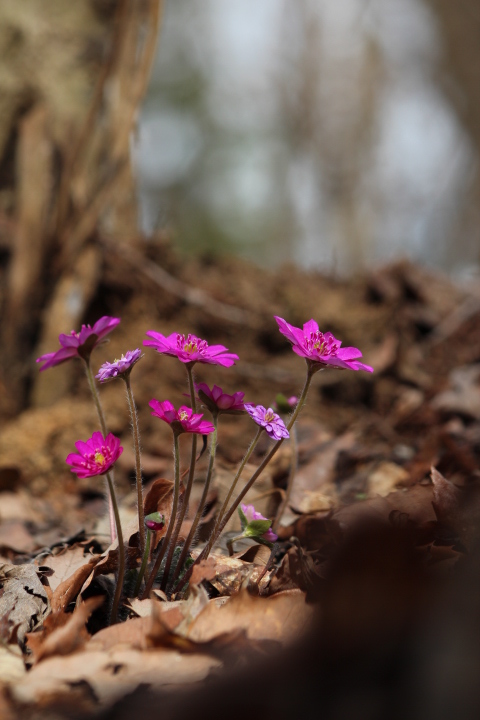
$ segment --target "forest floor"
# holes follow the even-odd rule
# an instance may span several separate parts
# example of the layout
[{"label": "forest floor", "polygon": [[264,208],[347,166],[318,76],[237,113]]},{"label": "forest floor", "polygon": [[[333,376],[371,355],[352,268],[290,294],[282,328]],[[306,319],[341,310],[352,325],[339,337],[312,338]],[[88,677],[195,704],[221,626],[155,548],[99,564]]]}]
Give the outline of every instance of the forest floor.
[{"label": "forest floor", "polygon": [[[182,259],[163,243],[141,246],[136,253],[106,252],[99,286],[83,321],[92,323],[104,314],[122,318],[119,326],[93,354],[93,368],[141,345],[147,331],[193,333],[240,355],[233,369],[196,365],[197,380],[244,392],[246,401],[270,406],[278,393],[299,395],[306,366],[278,331],[275,314],[298,327],[311,318],[349,346],[359,347],[374,373],[328,370],[316,374],[298,425],[298,465],[289,502],[278,528],[279,542],[272,560],[267,549],[247,540],[230,559],[223,538],[203,572],[193,577],[188,599],[167,601],[158,588],[144,601],[125,591],[123,622],[106,628],[117,550],[110,545],[102,479],[78,480],[64,462],[78,439],[87,439],[97,427],[96,416],[79,360],[39,373],[32,357],[32,404],[17,417],[6,420],[0,432],[0,714],[1,718],[134,717],[137,709],[162,706],[162,718],[184,717],[195,697],[211,712],[234,691],[238,713],[252,701],[250,695],[269,685],[268,699],[258,700],[255,717],[291,717],[292,688],[302,688],[294,714],[302,714],[313,700],[313,687],[323,687],[324,717],[371,717],[358,709],[393,704],[397,685],[411,689],[411,672],[423,673],[425,708],[444,695],[478,703],[469,685],[461,694],[465,675],[431,665],[432,637],[446,656],[452,649],[445,628],[459,628],[455,653],[480,668],[479,643],[471,643],[469,627],[478,632],[480,609],[476,549],[480,508],[480,286],[458,287],[447,278],[403,261],[345,281],[287,266],[270,273],[237,258]],[[151,416],[148,401],[153,398],[182,404],[187,388],[184,367],[148,348],[131,375],[140,420],[145,490],[149,511],[166,509],[161,487],[173,477],[171,435],[168,426]],[[100,387],[109,429],[121,439],[124,450],[115,471],[131,566],[136,566],[134,463],[128,410],[122,383],[115,381]],[[248,416],[221,418],[216,474],[197,542],[204,542],[255,428]],[[246,497],[263,515],[275,519],[293,462],[291,444],[286,442]],[[195,512],[207,467],[205,456],[199,461],[185,533]],[[271,443],[266,437],[249,460],[244,478],[258,465]],[[181,466],[186,469],[190,450],[181,437]],[[439,694],[431,685],[442,673],[448,677]],[[375,668],[389,668],[388,679],[380,680]],[[334,669],[342,668],[342,681],[332,680]],[[241,526],[232,519],[226,537]],[[409,692],[401,694],[407,713]]]}]

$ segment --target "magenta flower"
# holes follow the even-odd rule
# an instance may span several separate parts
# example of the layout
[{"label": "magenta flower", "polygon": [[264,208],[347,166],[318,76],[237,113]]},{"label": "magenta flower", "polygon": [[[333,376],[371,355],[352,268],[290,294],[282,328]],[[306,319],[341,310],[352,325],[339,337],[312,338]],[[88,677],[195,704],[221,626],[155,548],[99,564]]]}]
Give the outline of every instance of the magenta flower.
[{"label": "magenta flower", "polygon": [[172,403],[168,400],[161,402],[153,398],[148,404],[152,409],[152,415],[158,417],[171,425],[174,433],[195,433],[205,435],[214,432],[214,426],[210,423],[202,420],[203,415],[193,413],[192,409],[186,406],[181,406],[177,412]]},{"label": "magenta flower", "polygon": [[79,357],[85,359],[89,357],[92,351],[106,335],[110,333],[120,322],[120,318],[116,318],[108,316],[103,316],[92,326],[83,324],[79,334],[72,330],[70,335],[62,334],[58,335],[61,348],[55,352],[45,354],[38,358],[35,362],[44,362],[43,366],[40,367],[40,372],[44,370],[64,362],[74,357]]},{"label": "magenta flower", "polygon": [[209,346],[207,342],[191,334],[186,337],[178,333],[173,333],[167,337],[155,331],[149,331],[145,334],[153,339],[143,341],[143,345],[154,347],[159,353],[177,357],[182,363],[194,363],[199,362],[230,367],[239,359],[237,355],[229,352],[227,348],[222,345],[215,345]]},{"label": "magenta flower", "polygon": [[258,537],[269,543],[274,543],[279,537],[272,531],[270,526],[265,532],[258,536],[258,533],[266,527],[266,523],[272,524],[272,520],[271,522],[260,513],[256,511],[253,505],[246,505],[241,502],[241,510],[244,517],[240,514],[243,533],[246,537]]},{"label": "magenta flower", "polygon": [[282,419],[270,408],[267,409],[260,405],[245,404],[244,408],[256,423],[264,428],[268,435],[275,440],[279,440],[282,438],[289,438],[289,433]]},{"label": "magenta flower", "polygon": [[84,478],[106,474],[124,450],[120,445],[120,440],[111,433],[104,438],[101,432],[94,432],[91,438],[85,442],[81,441],[76,441],[75,446],[80,454],[73,453],[69,454],[66,459],[67,464],[71,465],[71,471],[76,473],[80,478]]},{"label": "magenta flower", "polygon": [[127,351],[125,355],[122,354],[121,359],[116,359],[113,363],[105,362],[100,368],[96,377],[100,382],[104,382],[119,376],[129,373],[138,360],[142,357],[142,351],[138,348],[132,351]]},{"label": "magenta flower", "polygon": [[364,370],[368,372],[373,372],[373,368],[358,361],[362,354],[360,350],[353,347],[341,348],[341,341],[337,340],[330,332],[323,333],[319,331],[318,324],[312,319],[303,325],[303,330],[290,325],[282,318],[275,316],[280,331],[292,344],[293,351],[298,355],[305,358],[310,363],[344,369],[359,370]]},{"label": "magenta flower", "polygon": [[205,403],[209,410],[214,413],[219,413],[236,414],[244,411],[244,392],[237,392],[232,395],[224,392],[219,386],[215,385],[210,389],[206,383],[199,383],[195,385],[197,392],[200,401]]}]

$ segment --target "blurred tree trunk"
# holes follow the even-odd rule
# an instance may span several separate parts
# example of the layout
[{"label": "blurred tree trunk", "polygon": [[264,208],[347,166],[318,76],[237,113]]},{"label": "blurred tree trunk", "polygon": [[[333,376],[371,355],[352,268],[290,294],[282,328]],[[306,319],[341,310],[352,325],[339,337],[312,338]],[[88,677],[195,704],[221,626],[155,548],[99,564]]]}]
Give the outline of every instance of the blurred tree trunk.
[{"label": "blurred tree trunk", "polygon": [[[0,7],[0,265],[2,288],[0,299],[1,336],[0,377],[3,416],[17,413],[26,403],[34,356],[58,347],[57,335],[77,327],[97,286],[102,261],[101,246],[94,239],[104,230],[122,243],[135,236],[137,229],[136,201],[130,161],[129,144],[139,105],[144,95],[155,50],[162,0],[2,0]],[[68,381],[68,364],[59,368],[54,379],[35,375],[34,400],[41,405],[56,398]]]},{"label": "blurred tree trunk", "polygon": [[472,236],[471,241],[477,249],[477,258],[480,262],[480,213],[478,207],[478,198],[480,194],[480,173],[478,166],[480,159],[480,5],[478,0],[426,0],[435,14],[443,43],[443,54],[439,82],[461,121],[476,151],[476,157],[471,159],[475,177],[472,190],[472,197],[468,197],[466,213],[462,213],[462,225],[459,232],[469,232]]}]

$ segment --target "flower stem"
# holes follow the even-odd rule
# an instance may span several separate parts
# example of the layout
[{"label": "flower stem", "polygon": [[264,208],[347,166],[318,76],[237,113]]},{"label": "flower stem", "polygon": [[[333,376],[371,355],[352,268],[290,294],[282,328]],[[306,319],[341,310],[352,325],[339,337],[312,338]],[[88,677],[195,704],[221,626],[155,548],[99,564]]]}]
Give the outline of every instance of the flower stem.
[{"label": "flower stem", "polygon": [[[212,534],[212,535],[207,544],[208,547],[213,537],[215,536],[225,514],[230,500],[239,479],[243,471],[245,466],[258,442],[264,428],[260,426],[247,451],[237,471],[230,488],[219,512],[217,518]],[[207,555],[210,551],[212,546],[210,545]]]},{"label": "flower stem", "polygon": [[179,493],[180,479],[179,462],[179,445],[178,434],[174,432],[174,494],[171,515],[166,535],[164,536],[162,544],[158,553],[152,570],[146,584],[142,599],[148,598],[149,594],[159,570],[163,558],[169,543],[175,524],[175,517],[177,512]]},{"label": "flower stem", "polygon": [[124,377],[126,388],[127,398],[132,425],[133,440],[135,456],[136,482],[137,494],[137,503],[139,527],[140,548],[142,553],[145,551],[145,529],[144,518],[143,497],[142,482],[139,426],[138,421],[138,417],[134,399],[131,387],[130,373],[127,373]]},{"label": "flower stem", "polygon": [[[160,589],[165,590],[169,575],[171,564],[183,521],[185,517],[188,506],[193,483],[195,470],[197,449],[197,442],[198,436],[194,432],[192,439],[191,455],[189,473],[182,503],[170,544]],[[193,376],[192,364],[189,363],[185,365],[187,371],[190,394],[191,404],[193,413],[196,413],[196,407],[195,390]]]},{"label": "flower stem", "polygon": [[151,532],[147,531],[146,543],[143,555],[142,564],[140,568],[135,587],[134,592],[134,598],[138,595],[145,572],[148,562],[150,552],[151,536]]},{"label": "flower stem", "polygon": [[122,593],[125,570],[125,550],[119,512],[113,482],[110,473],[106,473],[106,477],[110,493],[115,519],[118,542],[119,561],[118,564],[117,583],[112,606],[111,619],[112,623],[116,622],[117,618],[119,605]]},{"label": "flower stem", "polygon": [[[194,567],[207,558],[212,548],[238,506],[280,447],[284,441],[284,438],[277,441],[250,479],[243,489],[239,494],[228,511],[219,523],[217,523],[211,536],[207,544],[184,576],[174,589],[175,593],[187,583],[191,576]],[[307,363],[307,373],[303,389],[297,405],[289,420],[287,428],[290,431],[297,419],[306,399],[314,372],[312,366]]]},{"label": "flower stem", "polygon": [[[96,409],[103,436],[107,437],[107,428],[104,414],[90,363],[90,357],[84,358],[86,374],[88,382],[92,395]],[[114,510],[110,492],[107,492],[111,542],[115,541],[116,535],[115,525],[116,526]]]},{"label": "flower stem", "polygon": [[199,522],[203,514],[213,473],[213,469],[215,461],[217,442],[217,435],[218,415],[216,412],[213,417],[214,430],[212,437],[210,448],[210,456],[208,469],[204,487],[197,511],[195,517],[179,558],[175,572],[174,581],[178,578],[184,563],[187,556]]},{"label": "flower stem", "polygon": [[278,509],[272,527],[273,532],[276,532],[280,524],[281,519],[289,501],[294,481],[298,468],[298,440],[296,426],[294,425],[291,429],[290,435],[292,456],[286,491]]}]

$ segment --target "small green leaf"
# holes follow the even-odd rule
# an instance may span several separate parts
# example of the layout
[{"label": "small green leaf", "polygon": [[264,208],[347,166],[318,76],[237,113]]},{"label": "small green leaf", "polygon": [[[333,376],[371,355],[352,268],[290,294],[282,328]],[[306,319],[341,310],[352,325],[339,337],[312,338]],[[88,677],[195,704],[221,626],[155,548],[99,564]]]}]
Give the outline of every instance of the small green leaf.
[{"label": "small green leaf", "polygon": [[249,523],[243,532],[246,537],[256,538],[261,536],[268,531],[272,524],[272,520],[254,520]]},{"label": "small green leaf", "polygon": [[242,530],[243,531],[247,527],[248,523],[247,519],[241,508],[242,507],[238,507],[238,512],[240,519]]}]

